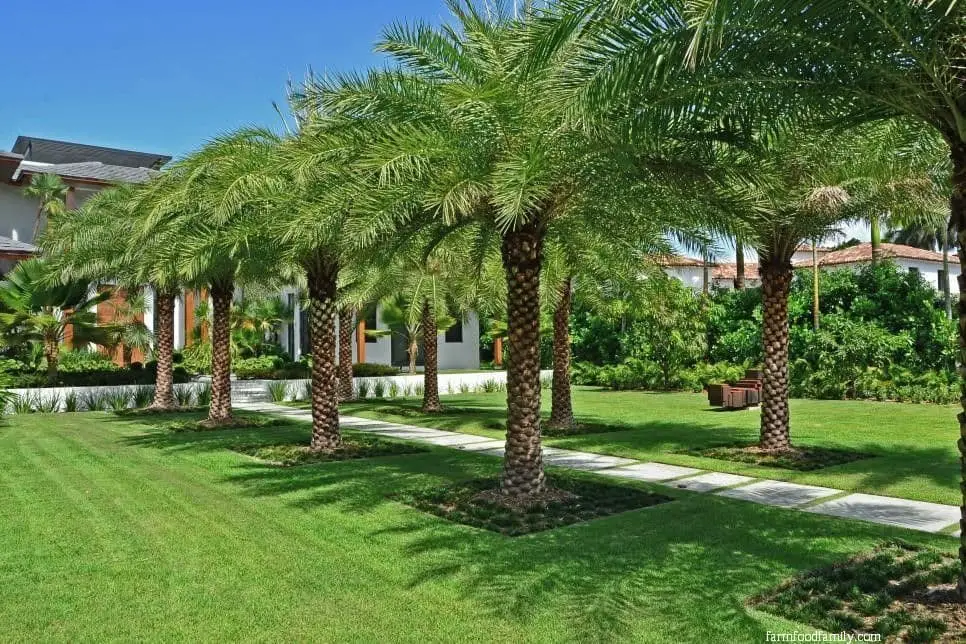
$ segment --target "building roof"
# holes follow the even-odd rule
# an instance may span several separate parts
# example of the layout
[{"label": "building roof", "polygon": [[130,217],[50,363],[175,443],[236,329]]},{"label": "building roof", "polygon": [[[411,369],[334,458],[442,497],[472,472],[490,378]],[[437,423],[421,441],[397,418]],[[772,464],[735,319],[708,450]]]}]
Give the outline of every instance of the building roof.
[{"label": "building roof", "polygon": [[656,263],[662,266],[671,267],[689,266],[690,267],[703,267],[704,263],[702,260],[678,255],[663,255],[655,259]]},{"label": "building roof", "polygon": [[[812,249],[811,244],[800,244],[796,249],[795,253],[811,253]],[[816,249],[817,254],[824,254],[834,252],[836,250],[832,247],[818,246]]]},{"label": "building roof", "polygon": [[143,168],[158,169],[171,160],[170,156],[54,140],[19,135],[12,149],[13,153],[22,155],[25,160],[43,163],[58,164],[72,164],[84,162],[100,162],[106,165],[120,166],[132,168]]},{"label": "building roof", "polygon": [[111,183],[143,183],[157,175],[160,171],[143,167],[132,167],[106,164],[98,161],[63,164],[49,164],[24,161],[20,163],[19,174],[55,174],[61,177]]},{"label": "building roof", "polygon": [[[714,266],[711,273],[711,279],[716,280],[734,280],[737,275],[737,263],[719,263]],[[745,263],[745,279],[754,280],[760,279],[758,263]]]},{"label": "building roof", "polygon": [[4,236],[0,236],[0,254],[30,255],[37,251],[36,247],[28,243],[12,239]]},{"label": "building roof", "polygon": [[[872,243],[864,243],[854,246],[845,248],[825,254],[819,260],[819,266],[828,266],[867,263],[872,261]],[[899,244],[881,243],[880,246],[882,257],[887,258],[912,260],[939,263],[943,261],[942,253]],[[799,266],[807,266],[811,261],[805,260],[795,264]],[[950,261],[958,261],[955,255],[950,257]]]}]

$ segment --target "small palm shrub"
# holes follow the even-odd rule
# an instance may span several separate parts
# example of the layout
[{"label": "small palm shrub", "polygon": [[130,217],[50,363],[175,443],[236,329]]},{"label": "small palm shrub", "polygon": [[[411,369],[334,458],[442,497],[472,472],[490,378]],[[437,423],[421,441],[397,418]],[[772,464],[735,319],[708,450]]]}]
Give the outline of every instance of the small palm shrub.
[{"label": "small palm shrub", "polygon": [[197,390],[197,405],[204,407],[210,406],[212,397],[212,387],[210,383],[203,383]]},{"label": "small palm shrub", "polygon": [[271,400],[276,403],[285,402],[288,396],[288,384],[284,381],[270,381],[267,386],[267,392]]},{"label": "small palm shrub", "polygon": [[130,407],[132,400],[132,395],[128,390],[118,388],[108,391],[106,397],[106,404],[109,409],[113,411],[124,411]]},{"label": "small palm shrub", "polygon": [[505,391],[505,383],[492,379],[487,379],[480,384],[480,393],[493,393],[501,391]]},{"label": "small palm shrub", "polygon": [[70,413],[79,411],[79,400],[77,394],[73,390],[69,390],[64,397],[64,411]]},{"label": "small palm shrub", "polygon": [[462,381],[459,385],[459,393],[462,394],[466,394],[470,393],[471,389],[468,383]]},{"label": "small palm shrub", "polygon": [[12,409],[15,414],[27,414],[35,412],[35,404],[34,397],[30,394],[20,394],[15,397],[12,404]]},{"label": "small palm shrub", "polygon": [[0,390],[0,418],[8,413],[9,413],[11,404],[14,399],[14,394],[4,390]]},{"label": "small palm shrub", "polygon": [[61,400],[59,394],[53,394],[46,396],[38,394],[35,399],[35,408],[38,413],[55,413],[59,411],[61,406]]},{"label": "small palm shrub", "polygon": [[174,389],[174,393],[177,404],[181,407],[188,407],[192,406],[194,399],[193,387],[190,385],[182,385]]},{"label": "small palm shrub", "polygon": [[140,409],[148,407],[153,401],[155,393],[155,386],[144,385],[136,388],[133,394],[133,403],[135,408]]},{"label": "small palm shrub", "polygon": [[398,383],[394,380],[389,382],[388,391],[388,398],[393,399],[399,397],[400,393],[400,388]]},{"label": "small palm shrub", "polygon": [[373,393],[375,398],[380,399],[384,397],[386,390],[386,382],[383,380],[377,380],[373,386]]},{"label": "small palm shrub", "polygon": [[312,380],[307,380],[302,383],[301,389],[303,400],[310,401],[312,397]]},{"label": "small palm shrub", "polygon": [[106,406],[106,393],[104,390],[96,389],[92,389],[83,392],[81,395],[81,402],[85,411],[102,411]]},{"label": "small palm shrub", "polygon": [[413,386],[413,396],[419,399],[423,398],[425,391],[424,384],[420,383]]},{"label": "small palm shrub", "polygon": [[371,390],[371,383],[367,380],[363,379],[358,382],[356,390],[356,398],[362,400],[367,399]]}]

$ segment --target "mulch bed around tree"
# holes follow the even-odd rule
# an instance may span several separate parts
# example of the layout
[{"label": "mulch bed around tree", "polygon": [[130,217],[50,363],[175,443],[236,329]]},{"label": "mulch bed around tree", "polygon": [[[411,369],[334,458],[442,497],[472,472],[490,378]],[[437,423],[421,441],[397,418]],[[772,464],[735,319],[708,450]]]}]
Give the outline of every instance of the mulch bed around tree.
[{"label": "mulch bed around tree", "polygon": [[479,479],[436,488],[402,492],[390,497],[405,504],[448,520],[510,536],[520,536],[656,505],[673,500],[669,497],[634,487],[598,483],[564,475],[556,475],[551,482],[547,494],[534,502],[523,504],[509,502],[499,493],[499,479]]},{"label": "mulch bed around tree", "polygon": [[768,592],[751,599],[749,603],[755,608],[833,633],[879,634],[885,642],[956,642],[966,640],[966,605],[956,601],[954,584],[959,568],[959,561],[954,555],[893,540],[847,561],[797,576]]},{"label": "mulch bed around tree", "polygon": [[193,406],[191,407],[177,407],[166,409],[148,407],[142,408],[136,408],[121,410],[117,410],[113,412],[116,415],[126,417],[149,417],[163,415],[192,414],[207,413],[209,408],[202,406]]},{"label": "mulch bed around tree", "polygon": [[159,428],[174,432],[195,432],[218,431],[236,429],[248,429],[272,427],[292,424],[291,420],[259,415],[234,415],[230,421],[216,424],[209,424],[205,418],[181,421],[174,420],[170,422],[160,424]]},{"label": "mulch bed around tree", "polygon": [[756,444],[735,443],[710,447],[681,450],[677,453],[785,469],[800,471],[810,471],[849,463],[873,457],[869,454],[841,450],[811,447],[793,447],[788,450],[778,452],[763,450]]},{"label": "mulch bed around tree", "polygon": [[236,451],[280,467],[289,467],[339,461],[421,453],[430,451],[426,448],[416,444],[382,440],[368,436],[344,437],[341,446],[333,450],[313,452],[305,443],[294,444],[256,445],[232,448]]}]

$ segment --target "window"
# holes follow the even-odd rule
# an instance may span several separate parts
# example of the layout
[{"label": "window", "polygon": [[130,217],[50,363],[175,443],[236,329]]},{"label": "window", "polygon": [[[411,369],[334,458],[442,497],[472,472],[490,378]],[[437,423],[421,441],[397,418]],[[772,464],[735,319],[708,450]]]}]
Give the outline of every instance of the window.
[{"label": "window", "polygon": [[[364,319],[366,330],[374,330],[378,328],[377,315],[377,311],[374,305],[367,313]],[[379,338],[373,337],[367,334],[365,338],[365,343],[377,343]]]},{"label": "window", "polygon": [[920,273],[919,269],[916,267],[909,267],[908,271],[910,274],[917,275]]},{"label": "window", "polygon": [[445,343],[463,343],[463,325],[461,320],[457,320],[455,324],[447,329],[445,333]]}]

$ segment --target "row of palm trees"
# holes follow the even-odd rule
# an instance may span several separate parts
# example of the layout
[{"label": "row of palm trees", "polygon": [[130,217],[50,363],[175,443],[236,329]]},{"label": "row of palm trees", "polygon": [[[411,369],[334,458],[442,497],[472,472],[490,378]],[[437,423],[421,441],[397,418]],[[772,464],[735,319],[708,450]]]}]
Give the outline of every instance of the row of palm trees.
[{"label": "row of palm trees", "polygon": [[[950,190],[933,170],[949,165],[936,151],[952,150],[953,215],[962,247],[966,235],[966,99],[962,80],[963,8],[958,2],[762,0],[625,0],[613,3],[567,0],[515,12],[510,3],[450,0],[450,25],[398,24],[388,28],[377,46],[392,62],[386,69],[322,78],[311,76],[290,92],[292,123],[283,134],[252,128],[217,138],[175,164],[150,184],[97,197],[46,243],[75,270],[102,279],[151,284],[158,295],[159,329],[169,327],[174,295],[184,287],[206,288],[212,298],[213,390],[210,423],[230,420],[229,308],[237,285],[297,281],[308,293],[313,361],[313,449],[339,446],[335,319],[351,321],[352,293],[391,262],[421,285],[409,290],[428,330],[442,308],[425,289],[442,273],[478,276],[477,291],[492,290],[498,272],[508,340],[508,420],[502,489],[508,497],[538,497],[547,489],[541,458],[539,347],[542,297],[556,305],[553,423],[571,424],[566,333],[570,290],[643,269],[642,257],[667,250],[672,239],[704,248],[727,236],[757,250],[763,284],[765,361],[761,442],[769,450],[789,448],[787,301],[793,251],[850,218],[868,219],[907,210],[913,218]],[[159,385],[171,359],[158,334]],[[165,387],[159,386],[158,405],[172,404]],[[855,43],[847,52],[834,43]]]}]

